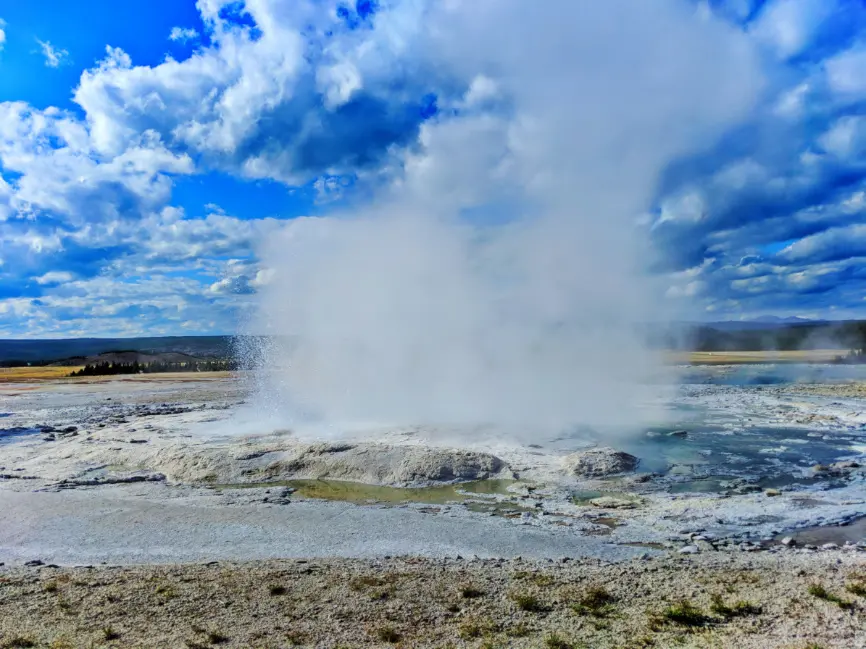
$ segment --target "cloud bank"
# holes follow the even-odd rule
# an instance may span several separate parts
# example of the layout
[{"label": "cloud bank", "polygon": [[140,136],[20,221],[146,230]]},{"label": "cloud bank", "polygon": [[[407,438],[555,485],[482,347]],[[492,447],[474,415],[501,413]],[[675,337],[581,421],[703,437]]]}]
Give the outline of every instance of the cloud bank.
[{"label": "cloud bank", "polygon": [[[634,225],[592,231],[576,252],[615,250],[605,237],[616,236],[621,255],[651,266],[671,308],[707,319],[757,315],[862,316],[864,289],[859,227],[864,207],[864,29],[866,10],[853,0],[671,0],[652,13],[639,2],[615,2],[607,19],[596,8],[553,3],[562,21],[503,2],[248,0],[199,0],[200,38],[146,66],[110,42],[101,61],[85,62],[70,103],[37,107],[18,100],[0,103],[0,335],[62,335],[231,331],[274,272],[258,255],[257,242],[272,235],[283,219],[386,204],[392,211],[423,204],[440,216],[459,214],[462,223],[518,223],[567,210],[565,196],[582,196],[580,221],[600,212]],[[580,269],[614,288],[624,280],[600,262]],[[205,207],[229,182],[234,184],[234,206],[222,211]],[[175,49],[193,27],[179,24],[174,43],[155,33],[152,39]],[[247,210],[273,196],[273,187],[285,187],[286,200],[271,200],[263,211]],[[563,51],[582,83],[564,80]],[[514,40],[508,51],[497,51],[498,29]],[[284,206],[304,191],[313,198],[302,208]],[[554,246],[549,263],[575,264]],[[7,44],[0,67],[14,58]],[[645,60],[659,67],[643,74]],[[196,201],[183,197],[196,186]]]}]

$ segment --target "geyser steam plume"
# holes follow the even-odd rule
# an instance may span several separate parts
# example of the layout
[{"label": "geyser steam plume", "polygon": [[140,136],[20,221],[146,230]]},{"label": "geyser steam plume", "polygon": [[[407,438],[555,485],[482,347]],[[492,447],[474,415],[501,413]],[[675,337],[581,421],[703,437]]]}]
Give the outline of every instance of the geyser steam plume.
[{"label": "geyser steam plume", "polygon": [[441,113],[422,127],[416,147],[394,154],[376,178],[392,178],[369,206],[336,216],[293,220],[262,249],[262,260],[271,278],[252,321],[255,332],[276,335],[264,355],[262,400],[281,408],[292,424],[308,419],[343,424],[492,424],[507,427],[559,428],[582,424],[628,427],[640,421],[636,403],[659,367],[656,356],[644,348],[638,324],[661,317],[658,284],[644,273],[649,251],[636,223],[651,207],[658,176],[673,159],[708,145],[747,111],[761,83],[745,36],[686,0],[547,0],[533,4],[516,0],[468,0],[459,2],[397,3],[378,16],[368,56],[357,64],[372,86],[409,70],[433,91],[463,88],[450,105],[440,92]]}]

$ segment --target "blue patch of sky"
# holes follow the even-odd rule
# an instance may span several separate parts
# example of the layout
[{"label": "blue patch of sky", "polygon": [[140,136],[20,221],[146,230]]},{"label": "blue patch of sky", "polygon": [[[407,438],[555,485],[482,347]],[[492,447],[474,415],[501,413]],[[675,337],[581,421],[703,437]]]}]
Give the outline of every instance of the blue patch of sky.
[{"label": "blue patch of sky", "polygon": [[337,18],[343,22],[348,29],[356,29],[370,22],[378,9],[378,2],[375,0],[358,0],[353,6],[346,4],[339,5],[336,10]]},{"label": "blue patch of sky", "polygon": [[759,247],[761,254],[765,256],[773,256],[800,239],[792,238],[794,239],[789,239],[765,244]]},{"label": "blue patch of sky", "polygon": [[[104,58],[106,45],[123,49],[136,65],[156,65],[163,61],[167,54],[181,60],[187,58],[197,44],[172,42],[168,38],[173,27],[192,28],[202,35],[204,27],[193,0],[155,0],[143,1],[91,0],[85,5],[67,0],[17,0],[9,2],[0,2],[0,16],[6,23],[5,29],[7,41],[0,58],[0,101],[25,101],[40,109],[55,106],[81,114],[80,110],[72,101],[72,92],[77,85],[83,70],[93,67],[96,62]],[[68,53],[68,59],[58,68],[46,67],[38,39]]]},{"label": "blue patch of sky", "polygon": [[271,180],[244,180],[219,172],[211,172],[206,174],[176,178],[172,195],[172,204],[183,208],[188,218],[202,218],[214,210],[208,205],[216,205],[227,214],[242,219],[256,219],[270,217],[287,219],[310,214],[317,211],[316,204],[317,193],[312,183],[299,187],[291,188]]},{"label": "blue patch of sky", "polygon": [[251,14],[246,9],[244,1],[237,1],[224,6],[219,10],[219,17],[224,21],[238,27],[245,28],[248,30],[251,40],[255,41],[261,38],[262,33]]}]

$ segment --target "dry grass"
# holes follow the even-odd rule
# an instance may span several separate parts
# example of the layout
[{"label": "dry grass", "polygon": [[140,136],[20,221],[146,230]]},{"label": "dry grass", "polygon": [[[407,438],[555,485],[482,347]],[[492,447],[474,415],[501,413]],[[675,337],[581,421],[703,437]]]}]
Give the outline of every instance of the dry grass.
[{"label": "dry grass", "polygon": [[0,368],[0,383],[9,383],[52,380],[67,378],[71,372],[80,369],[79,367],[15,367],[13,368]]},{"label": "dry grass", "polygon": [[75,366],[68,367],[26,367],[0,368],[0,384],[7,383],[19,383],[40,382],[61,380],[79,383],[132,382],[157,382],[161,381],[182,382],[223,379],[233,376],[234,373],[224,371],[214,372],[172,372],[134,375],[122,375],[79,377],[69,377],[71,373],[83,368]]},{"label": "dry grass", "polygon": [[[371,562],[342,560],[280,561],[234,564],[58,569],[0,569],[0,649],[34,646],[67,649],[74,647],[171,647],[236,649],[252,647],[408,648],[527,649],[660,649],[673,648],[802,649],[810,643],[826,648],[865,646],[866,632],[860,621],[866,609],[859,597],[846,610],[823,603],[848,585],[861,583],[862,558],[847,555],[840,569],[832,556],[696,557],[685,564],[676,557],[616,565],[577,560],[544,567],[544,587],[529,578],[541,567],[533,562],[494,563],[404,559]],[[823,588],[806,595],[816,573],[822,575]],[[76,605],[63,609],[60,599]],[[755,579],[733,579],[747,573]]]},{"label": "dry grass", "polygon": [[668,363],[677,364],[716,365],[739,364],[774,363],[816,363],[829,362],[841,356],[847,356],[849,349],[821,349],[819,350],[764,351],[688,352],[668,352],[665,356]]}]

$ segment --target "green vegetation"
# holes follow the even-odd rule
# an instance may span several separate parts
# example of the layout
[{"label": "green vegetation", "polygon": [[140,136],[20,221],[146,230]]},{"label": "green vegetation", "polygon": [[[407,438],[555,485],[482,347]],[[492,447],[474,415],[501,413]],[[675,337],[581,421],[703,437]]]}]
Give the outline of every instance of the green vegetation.
[{"label": "green vegetation", "polygon": [[611,614],[614,609],[613,603],[615,599],[603,586],[592,586],[585,591],[572,606],[572,610],[581,615],[590,615],[596,617],[605,617]]},{"label": "green vegetation", "polygon": [[813,583],[808,588],[808,593],[817,598],[835,604],[843,609],[848,609],[852,607],[853,603],[842,598],[830,592],[822,585],[817,583]]},{"label": "green vegetation", "polygon": [[716,594],[712,596],[711,611],[715,614],[727,619],[752,615],[759,615],[762,611],[761,607],[744,600],[738,600],[729,605],[725,603],[721,595]]},{"label": "green vegetation", "polygon": [[687,600],[684,599],[679,602],[668,607],[662,611],[661,617],[664,622],[674,623],[682,626],[693,627],[705,626],[712,622],[712,619],[704,613],[704,611]]},{"label": "green vegetation", "polygon": [[397,643],[401,638],[401,636],[394,627],[387,625],[377,629],[375,634],[378,639],[384,642],[393,643]]},{"label": "green vegetation", "polygon": [[850,593],[860,597],[866,597],[866,579],[857,579],[846,584],[846,590]]},{"label": "green vegetation", "polygon": [[512,593],[510,597],[521,610],[528,612],[546,612],[550,608],[543,604],[536,595],[529,593]]},{"label": "green vegetation", "polygon": [[89,364],[81,369],[70,373],[69,377],[81,377],[111,375],[128,375],[150,373],[183,372],[199,372],[232,371],[238,369],[238,364],[231,360],[206,360],[192,359],[188,361],[176,362],[157,361],[149,363],[140,363],[136,361],[130,363],[106,361],[94,364]]},{"label": "green vegetation", "polygon": [[551,633],[544,637],[544,646],[548,649],[577,649],[577,645],[574,644],[567,641],[556,633]]},{"label": "green vegetation", "polygon": [[482,637],[495,631],[496,627],[489,619],[477,618],[471,618],[464,621],[458,628],[458,636],[465,641]]},{"label": "green vegetation", "polygon": [[36,642],[28,636],[16,636],[0,644],[0,649],[28,649],[37,646]]},{"label": "green vegetation", "polygon": [[109,641],[115,640],[120,638],[120,634],[110,626],[107,626],[102,628],[101,632],[104,640]]},{"label": "green vegetation", "polygon": [[519,638],[527,637],[530,633],[530,629],[523,623],[519,623],[505,629],[505,633],[508,637]]},{"label": "green vegetation", "polygon": [[471,585],[466,585],[461,587],[460,592],[462,597],[466,599],[471,599],[481,597],[484,595],[484,591],[481,590]]}]

